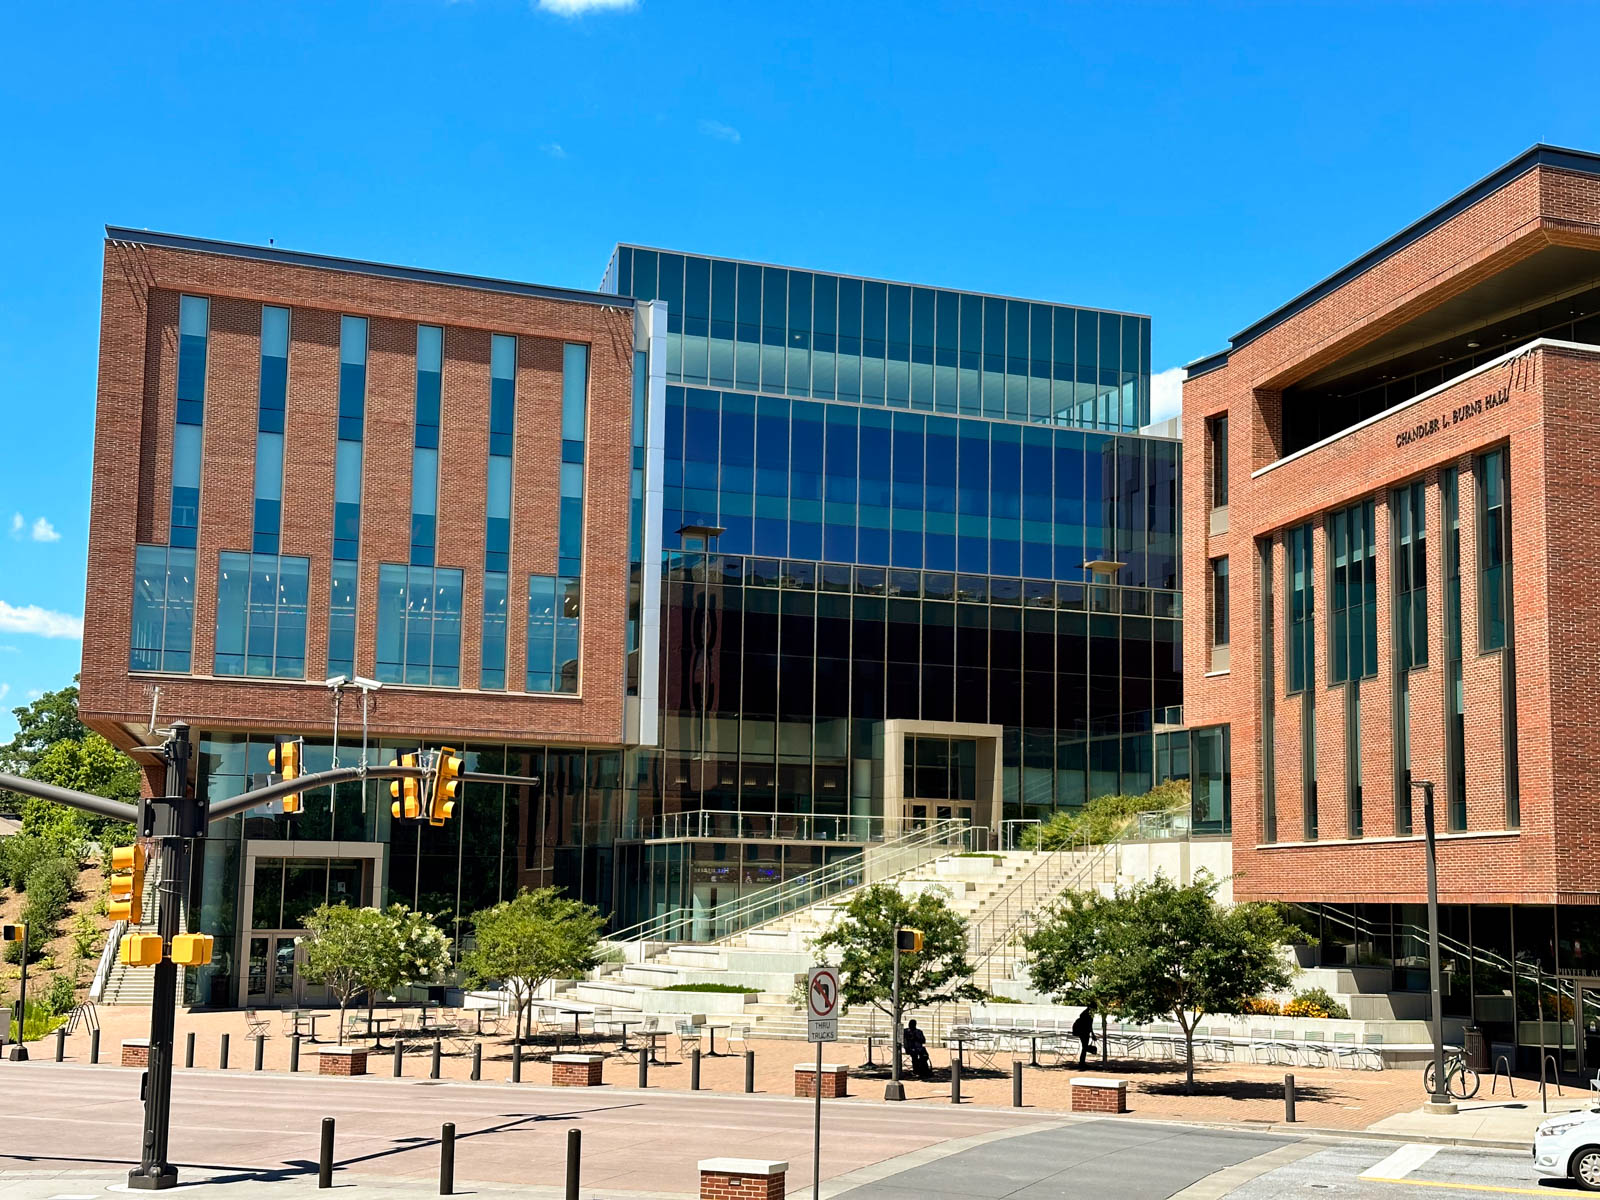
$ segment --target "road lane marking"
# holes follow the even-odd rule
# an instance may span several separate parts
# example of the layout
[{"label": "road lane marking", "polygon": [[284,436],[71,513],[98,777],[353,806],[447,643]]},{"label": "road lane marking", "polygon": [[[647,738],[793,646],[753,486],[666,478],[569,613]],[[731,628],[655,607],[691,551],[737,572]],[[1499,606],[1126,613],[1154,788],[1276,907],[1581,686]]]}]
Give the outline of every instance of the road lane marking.
[{"label": "road lane marking", "polygon": [[1403,1145],[1362,1173],[1358,1177],[1388,1181],[1402,1179],[1432,1158],[1440,1149],[1439,1144],[1420,1144],[1412,1143]]},{"label": "road lane marking", "polygon": [[1294,1142],[1274,1149],[1218,1170],[1173,1195],[1170,1200],[1220,1200],[1247,1182],[1323,1150],[1324,1146],[1309,1142]]},{"label": "road lane marking", "polygon": [[1550,1197],[1553,1193],[1550,1189],[1487,1185],[1405,1178],[1382,1178],[1363,1175],[1365,1181],[1411,1186],[1440,1188],[1479,1192],[1521,1194]]}]

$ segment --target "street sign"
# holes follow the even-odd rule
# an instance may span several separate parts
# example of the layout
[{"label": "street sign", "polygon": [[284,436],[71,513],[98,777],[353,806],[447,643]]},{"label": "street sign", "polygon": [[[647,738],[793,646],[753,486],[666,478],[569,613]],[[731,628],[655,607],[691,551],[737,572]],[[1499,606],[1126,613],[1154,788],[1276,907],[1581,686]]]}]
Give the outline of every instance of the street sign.
[{"label": "street sign", "polygon": [[808,1041],[815,1043],[838,1041],[838,1017],[840,990],[837,968],[830,966],[812,967],[808,973],[807,990]]}]

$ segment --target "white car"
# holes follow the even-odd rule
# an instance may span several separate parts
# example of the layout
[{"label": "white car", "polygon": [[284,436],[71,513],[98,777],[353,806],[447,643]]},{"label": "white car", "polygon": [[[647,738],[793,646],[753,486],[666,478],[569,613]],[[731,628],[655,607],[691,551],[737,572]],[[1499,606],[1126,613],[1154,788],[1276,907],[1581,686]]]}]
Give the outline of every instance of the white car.
[{"label": "white car", "polygon": [[1600,1107],[1553,1116],[1541,1123],[1536,1130],[1533,1152],[1535,1174],[1546,1177],[1570,1178],[1585,1190],[1600,1190]]}]

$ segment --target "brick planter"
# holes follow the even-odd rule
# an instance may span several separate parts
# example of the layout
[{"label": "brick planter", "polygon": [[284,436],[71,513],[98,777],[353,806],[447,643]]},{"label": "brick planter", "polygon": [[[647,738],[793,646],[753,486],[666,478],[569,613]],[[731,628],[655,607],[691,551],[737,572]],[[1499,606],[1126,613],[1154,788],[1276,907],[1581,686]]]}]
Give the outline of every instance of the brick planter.
[{"label": "brick planter", "polygon": [[363,1046],[329,1046],[319,1049],[318,1075],[351,1076],[365,1076],[367,1072],[368,1049]]},{"label": "brick planter", "polygon": [[574,1086],[585,1087],[600,1086],[602,1082],[603,1064],[605,1056],[598,1054],[573,1053],[552,1055],[552,1081],[555,1086]]},{"label": "brick planter", "polygon": [[731,1158],[715,1158],[699,1161],[701,1200],[784,1200],[787,1162]]},{"label": "brick planter", "polygon": [[1070,1082],[1070,1109],[1074,1112],[1126,1113],[1128,1109],[1126,1100],[1128,1081],[1124,1079],[1116,1079],[1089,1077],[1073,1077]]},{"label": "brick planter", "polygon": [[121,1042],[121,1055],[120,1062],[123,1067],[148,1068],[149,1043],[147,1039],[126,1039]]},{"label": "brick planter", "polygon": [[[849,1067],[845,1064],[825,1064],[822,1067],[821,1097],[826,1098],[839,1098],[848,1096]],[[811,1098],[817,1096],[816,1085],[817,1067],[815,1063],[795,1064],[794,1096]]]}]

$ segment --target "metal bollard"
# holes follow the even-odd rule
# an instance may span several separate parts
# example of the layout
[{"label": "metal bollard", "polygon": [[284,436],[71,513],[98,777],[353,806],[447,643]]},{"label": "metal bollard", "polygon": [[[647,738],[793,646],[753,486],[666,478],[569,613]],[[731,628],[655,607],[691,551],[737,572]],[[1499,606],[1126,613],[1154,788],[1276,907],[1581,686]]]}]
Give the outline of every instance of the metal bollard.
[{"label": "metal bollard", "polygon": [[515,1083],[521,1083],[522,1067],[522,1043],[518,1041],[513,1044],[512,1072],[511,1081]]},{"label": "metal bollard", "polygon": [[393,1059],[392,1074],[394,1078],[401,1078],[403,1074],[403,1044],[397,1040],[393,1047]]},{"label": "metal bollard", "polygon": [[299,1071],[299,1066],[301,1043],[301,1035],[297,1031],[290,1036],[290,1048],[289,1071],[294,1074]]},{"label": "metal bollard", "polygon": [[641,1046],[638,1052],[638,1088],[643,1089],[648,1088],[648,1074],[649,1070],[648,1051],[645,1047]]},{"label": "metal bollard", "polygon": [[193,1068],[194,1062],[194,1054],[196,1035],[194,1031],[190,1031],[186,1034],[185,1045],[185,1057],[184,1064],[185,1068]]},{"label": "metal bollard", "polygon": [[264,1065],[264,1035],[257,1035],[255,1038],[254,1067],[253,1069],[258,1072],[262,1070]]},{"label": "metal bollard", "polygon": [[701,1067],[701,1053],[698,1047],[690,1050],[690,1090],[695,1091],[700,1090]]},{"label": "metal bollard", "polygon": [[219,1069],[224,1070],[228,1069],[230,1043],[230,1034],[225,1032],[220,1036],[219,1061]]},{"label": "metal bollard", "polygon": [[1296,1122],[1296,1095],[1295,1082],[1293,1074],[1285,1074],[1284,1079],[1284,1089],[1285,1123],[1292,1123]]},{"label": "metal bollard", "polygon": [[429,1079],[436,1080],[440,1078],[441,1060],[441,1040],[436,1037],[433,1044]]},{"label": "metal bollard", "polygon": [[744,1054],[745,1063],[744,1080],[744,1090],[746,1094],[752,1094],[755,1090],[755,1051],[747,1049]]},{"label": "metal bollard", "polygon": [[55,1061],[59,1063],[64,1061],[65,1038],[66,1034],[66,1026],[64,1025],[57,1028],[57,1044],[55,1050]]},{"label": "metal bollard", "polygon": [[869,1034],[867,1038],[867,1059],[864,1065],[867,1067],[872,1067],[876,1066],[874,1059],[874,1035]]},{"label": "metal bollard", "polygon": [[481,1041],[474,1043],[470,1079],[475,1082],[481,1080],[481,1065],[482,1045]]},{"label": "metal bollard", "polygon": [[962,1065],[961,1058],[957,1055],[951,1059],[951,1090],[950,1103],[955,1104],[961,1103],[961,1087]]},{"label": "metal bollard", "polygon": [[577,1129],[570,1129],[568,1136],[566,1172],[565,1200],[579,1200],[581,1152],[581,1132]]},{"label": "metal bollard", "polygon": [[90,1059],[91,1065],[98,1065],[99,1061],[100,1039],[100,1029],[97,1027],[91,1031],[91,1036]]},{"label": "metal bollard", "polygon": [[453,1195],[454,1148],[455,1138],[455,1124],[446,1122],[441,1129],[440,1148],[441,1152],[439,1190],[440,1195]]},{"label": "metal bollard", "polygon": [[321,1138],[318,1175],[318,1189],[327,1189],[332,1187],[335,1121],[333,1117],[324,1117],[321,1124]]},{"label": "metal bollard", "polygon": [[1019,1059],[1012,1063],[1012,1107],[1023,1107],[1023,1065]]}]

